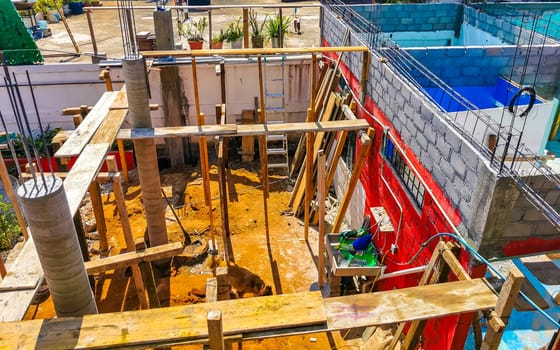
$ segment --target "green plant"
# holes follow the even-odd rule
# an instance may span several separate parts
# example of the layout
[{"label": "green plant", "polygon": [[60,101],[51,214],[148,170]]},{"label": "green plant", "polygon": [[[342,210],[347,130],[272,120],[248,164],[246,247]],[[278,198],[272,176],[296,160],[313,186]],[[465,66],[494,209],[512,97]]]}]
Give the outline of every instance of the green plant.
[{"label": "green plant", "polygon": [[282,20],[280,20],[280,16],[276,15],[275,17],[269,18],[266,22],[266,27],[267,35],[271,38],[279,38],[281,32],[283,36],[288,33],[288,28],[292,21],[292,17],[282,17]]},{"label": "green plant", "polygon": [[212,41],[213,43],[222,42],[225,40],[225,34],[223,30],[224,29],[220,29],[220,32],[216,34],[215,32],[212,37]]},{"label": "green plant", "polygon": [[63,4],[63,0],[37,0],[34,5],[34,8],[35,12],[40,13],[38,12],[45,14],[50,10],[58,8],[61,8]]},{"label": "green plant", "polygon": [[13,247],[17,237],[21,234],[21,230],[18,223],[17,218],[14,212],[11,204],[7,203],[3,200],[2,196],[0,194],[0,250],[5,250],[10,249]]},{"label": "green plant", "polygon": [[190,41],[204,41],[203,34],[208,26],[208,22],[206,17],[202,17],[197,20],[190,20],[185,23],[182,23],[179,27],[179,31]]},{"label": "green plant", "polygon": [[225,41],[230,42],[234,42],[243,37],[243,29],[241,23],[242,18],[240,17],[235,21],[233,21],[229,23],[227,28],[224,34]]},{"label": "green plant", "polygon": [[[31,150],[33,146],[36,148],[40,156],[46,156],[45,147],[45,142],[51,156],[53,155],[52,148],[51,144],[52,140],[61,129],[59,128],[53,128],[49,125],[47,125],[42,136],[39,130],[36,130],[33,132],[31,137],[23,137],[20,135],[14,133],[10,133],[10,138],[14,147],[16,157],[25,157],[24,146],[23,148],[24,143]],[[2,151],[2,155],[6,158],[11,158],[12,156],[9,149],[7,149]]]},{"label": "green plant", "polygon": [[266,15],[263,21],[259,24],[258,19],[257,12],[253,9],[251,9],[249,13],[249,23],[253,37],[264,36],[263,31],[264,27],[266,24],[268,19],[268,15]]}]

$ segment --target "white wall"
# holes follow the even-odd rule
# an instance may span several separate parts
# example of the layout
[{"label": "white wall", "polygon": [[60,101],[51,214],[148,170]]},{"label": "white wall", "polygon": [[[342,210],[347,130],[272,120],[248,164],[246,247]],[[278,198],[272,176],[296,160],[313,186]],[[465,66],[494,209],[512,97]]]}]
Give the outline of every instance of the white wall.
[{"label": "white wall", "polygon": [[[8,69],[15,73],[19,84],[27,84],[25,70],[29,71],[41,117],[44,126],[49,125],[66,129],[73,129],[72,117],[61,117],[61,110],[68,107],[77,107],[81,105],[94,105],[105,90],[105,83],[98,78],[99,66],[91,64],[75,64],[66,63],[28,66],[13,66]],[[226,91],[228,122],[233,123],[240,118],[242,109],[255,109],[254,97],[259,95],[259,82],[258,69],[255,61],[238,60],[226,62]],[[304,121],[309,101],[309,88],[311,64],[310,56],[299,56],[285,62],[285,90],[288,121]],[[215,104],[221,101],[220,79],[215,70],[215,64],[207,64],[199,63],[197,67],[201,110],[205,115],[208,124],[215,124]],[[189,124],[196,124],[196,118],[191,68],[190,64],[180,65],[180,74],[189,104]],[[15,119],[10,105],[6,87],[1,87],[0,92],[0,110],[7,122],[9,131],[16,131]],[[160,82],[157,66],[149,72],[150,87],[152,95],[151,103],[161,104],[161,95]],[[23,98],[26,102],[26,109],[32,121],[32,129],[38,128],[29,89],[22,85]],[[163,126],[162,108],[152,112],[153,126]],[[269,78],[281,75],[281,66],[269,64],[266,69]],[[111,68],[111,79],[116,82],[124,81],[121,68]],[[114,85],[115,90],[123,85],[119,83]],[[4,72],[0,70],[0,77]]]},{"label": "white wall", "polygon": [[[544,155],[544,146],[548,137],[550,132],[551,121],[553,118],[554,102],[546,102],[548,103],[535,104],[529,115],[525,118],[515,118],[513,127],[518,130],[522,130],[524,121],[525,125],[523,135],[521,142],[525,144],[531,151],[538,155]],[[479,122],[476,124],[477,120],[473,114],[468,112],[458,112],[454,113],[449,113],[450,117],[456,120],[459,125],[464,125],[466,130],[472,130],[476,122],[474,137],[486,144],[484,123]],[[502,125],[508,126],[503,130],[509,130],[509,126],[512,121],[512,116],[508,111],[503,108],[482,109],[481,112],[488,116],[495,124],[499,124],[503,114],[503,120]],[[520,106],[518,110],[524,110],[526,106]],[[509,148],[514,149],[515,145]]]}]

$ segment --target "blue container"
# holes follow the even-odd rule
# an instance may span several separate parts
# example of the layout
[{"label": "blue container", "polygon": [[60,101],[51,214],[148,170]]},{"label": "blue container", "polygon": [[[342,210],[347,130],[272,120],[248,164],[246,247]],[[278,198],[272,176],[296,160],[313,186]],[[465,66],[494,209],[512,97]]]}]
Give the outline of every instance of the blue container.
[{"label": "blue container", "polygon": [[69,5],[72,15],[79,15],[83,14],[83,3],[81,2],[70,2]]}]

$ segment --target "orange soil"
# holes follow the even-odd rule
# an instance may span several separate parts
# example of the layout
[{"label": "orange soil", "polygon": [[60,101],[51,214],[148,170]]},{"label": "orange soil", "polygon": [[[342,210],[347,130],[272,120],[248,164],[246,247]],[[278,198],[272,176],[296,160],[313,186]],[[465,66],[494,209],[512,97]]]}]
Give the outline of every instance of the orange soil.
[{"label": "orange soil", "polygon": [[[288,184],[285,179],[270,177],[270,197],[268,201],[270,244],[268,244],[264,223],[263,196],[258,175],[250,169],[239,168],[230,170],[229,185],[229,213],[231,241],[235,263],[259,275],[268,284],[272,285],[274,294],[308,291],[317,284],[316,262],[317,233],[310,229],[309,244],[303,238],[303,224],[299,219],[281,214],[287,207],[290,195],[286,188]],[[186,181],[185,204],[182,208],[176,209],[184,228],[189,232],[193,241],[197,239],[210,239],[209,231],[198,237],[192,234],[196,229],[199,233],[209,226],[208,208],[204,203],[203,187],[199,169],[191,167],[181,174],[162,174],[162,187],[170,199],[177,188],[181,189],[181,182]],[[95,296],[100,313],[139,309],[132,279],[125,276],[123,270],[106,272],[103,276],[96,276]],[[212,274],[208,257],[203,264],[172,268],[170,282],[170,306],[204,302],[205,282]],[[330,349],[345,343],[337,332],[332,337],[325,334],[314,334],[243,342],[243,349]],[[120,222],[112,193],[102,195],[111,255],[118,254],[125,246]],[[125,188],[129,218],[135,237],[144,237],[145,221],[139,185],[135,179],[131,179],[130,185]],[[223,261],[223,249],[217,168],[211,166],[211,188],[213,212],[220,257]],[[31,306],[25,318],[52,318],[54,314],[51,298],[38,307]],[[168,207],[166,214],[169,242],[184,241],[183,233]],[[200,349],[200,345],[175,347],[183,349]],[[92,214],[90,209],[84,217],[84,221],[92,218]],[[93,247],[99,247],[96,240]]]}]

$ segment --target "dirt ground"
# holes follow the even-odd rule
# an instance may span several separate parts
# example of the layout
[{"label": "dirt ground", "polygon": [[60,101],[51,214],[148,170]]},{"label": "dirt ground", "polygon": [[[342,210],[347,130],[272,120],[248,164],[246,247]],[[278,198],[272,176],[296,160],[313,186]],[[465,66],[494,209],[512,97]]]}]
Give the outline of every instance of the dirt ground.
[{"label": "dirt ground", "polygon": [[[104,52],[109,59],[120,59],[123,55],[122,40],[115,30],[119,28],[119,21],[116,9],[109,9],[116,6],[116,1],[103,1],[103,6],[92,8],[91,18],[95,38],[99,52]],[[296,14],[301,24],[301,35],[296,34],[294,28],[290,25],[290,32],[287,36],[285,46],[289,47],[310,46],[320,46],[319,7],[298,8]],[[45,58],[45,62],[91,62],[91,54],[93,50],[92,41],[87,21],[87,15],[68,16],[67,21],[82,54],[78,57],[61,57]],[[48,24],[52,32],[52,36],[38,40],[37,44],[44,56],[63,52],[72,53],[76,52],[64,25],[61,20],[59,23],[52,23]],[[135,9],[136,32],[149,31],[154,34],[153,19],[153,12],[155,4],[137,1],[133,3],[137,7],[149,7],[144,9],[139,8]],[[230,21],[236,20],[243,13],[241,8],[212,10],[212,33],[218,33],[220,29],[225,29]],[[279,0],[261,0],[250,2],[239,0],[214,0],[210,3],[215,6],[242,4],[277,4],[290,5]],[[177,10],[172,10],[175,30],[175,43],[182,42],[184,47],[189,48],[186,40],[180,38],[177,29]],[[270,16],[276,14],[275,9],[268,8],[264,9],[256,9],[259,20],[263,20],[266,14]],[[317,4],[317,2],[307,1],[293,2],[294,6]],[[294,16],[294,10],[286,7],[283,11],[283,16]],[[190,13],[193,18],[207,15],[207,11]],[[208,28],[205,35],[204,48],[208,48]],[[267,42],[264,47],[270,47],[271,43]],[[223,48],[227,48],[229,44],[225,43]]]},{"label": "dirt ground", "polygon": [[[235,263],[257,274],[272,287],[274,294],[302,292],[317,289],[316,251],[318,246],[316,229],[311,228],[308,243],[304,239],[302,220],[284,214],[290,197],[291,186],[287,178],[270,176],[270,197],[268,201],[269,225],[269,235],[268,240],[264,225],[263,195],[257,170],[260,164],[231,162],[228,179],[231,243]],[[184,204],[178,205],[176,212],[192,240],[209,240],[209,231],[197,236],[193,232],[203,232],[209,225],[208,207],[204,203],[202,179],[199,168],[188,168],[181,173],[161,172],[162,186],[169,197],[179,188],[185,188]],[[124,270],[116,270],[96,277],[95,296],[100,313],[138,310],[138,303],[132,279],[126,276]],[[205,280],[213,275],[209,257],[203,262],[193,266],[175,266],[171,268],[170,287],[170,306],[205,302]],[[243,349],[327,349],[351,346],[355,339],[348,343],[337,333],[330,334],[314,334],[243,342]],[[114,197],[108,184],[102,196],[107,226],[110,255],[118,254],[125,245]],[[130,221],[135,237],[144,237],[145,221],[138,182],[133,171],[125,194]],[[219,259],[224,263],[221,228],[220,200],[216,165],[211,167],[211,189],[213,213],[216,225],[216,239],[219,245]],[[42,318],[51,318],[55,316],[50,297],[45,303],[30,307],[25,319]],[[169,241],[175,242],[184,240],[182,231],[168,206],[166,216]],[[95,230],[95,223],[90,202],[86,197],[80,210],[86,227]],[[92,259],[99,259],[98,240],[92,239],[90,243]],[[200,349],[200,345],[175,347],[179,349]],[[94,231],[87,236],[97,238]]]}]

